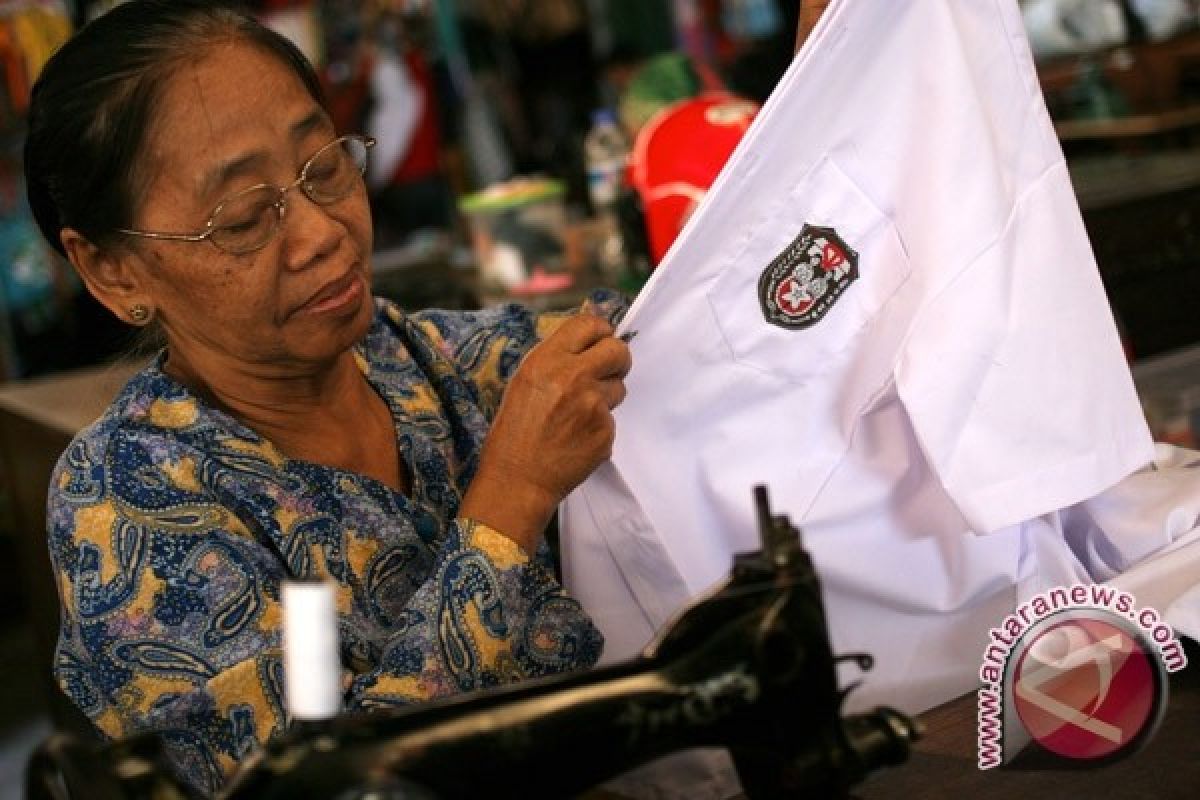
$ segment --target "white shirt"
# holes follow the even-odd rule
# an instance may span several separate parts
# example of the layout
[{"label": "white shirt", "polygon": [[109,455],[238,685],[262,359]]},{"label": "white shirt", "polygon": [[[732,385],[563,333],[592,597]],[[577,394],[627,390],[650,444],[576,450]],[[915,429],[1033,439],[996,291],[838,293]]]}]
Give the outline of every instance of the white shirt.
[{"label": "white shirt", "polygon": [[[635,655],[681,606],[728,573],[733,553],[758,547],[751,490],[759,482],[769,487],[773,506],[803,528],[822,581],[835,652],[869,651],[877,661],[849,708],[887,703],[915,713],[974,688],[987,631],[1015,606],[1017,591],[1087,575],[1056,523],[1058,511],[1091,498],[1151,461],[1154,453],[1051,122],[1045,110],[1018,7],[1012,0],[857,0],[832,4],[714,186],[625,319],[621,329],[638,331],[612,460],[569,497],[562,510],[566,583],[605,632],[607,661]],[[763,275],[809,225],[831,228],[857,257],[858,276],[811,327],[793,330],[769,322],[759,296]]]}]

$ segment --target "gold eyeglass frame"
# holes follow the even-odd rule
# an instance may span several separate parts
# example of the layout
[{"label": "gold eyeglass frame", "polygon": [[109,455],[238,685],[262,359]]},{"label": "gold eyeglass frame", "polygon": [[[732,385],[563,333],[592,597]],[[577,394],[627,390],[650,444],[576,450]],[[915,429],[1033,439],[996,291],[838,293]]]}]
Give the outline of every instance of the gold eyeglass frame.
[{"label": "gold eyeglass frame", "polygon": [[[364,147],[363,163],[359,167],[360,176],[365,173],[370,149],[377,143],[373,137],[359,134],[349,134],[338,137],[319,148],[304,164],[296,180],[283,187],[262,183],[241,190],[225,198],[213,210],[203,231],[195,233],[174,233],[120,228],[116,231],[122,234],[158,240],[196,242],[210,240],[214,247],[232,255],[242,255],[262,249],[276,236],[283,222],[286,209],[286,194],[297,187],[317,206],[328,206],[354,193],[353,185],[344,192],[336,196],[315,196],[308,183],[308,172],[313,162],[332,148],[342,146],[349,140],[359,141]],[[275,189],[279,196],[272,204],[278,213],[269,234],[260,243],[250,248],[230,250],[211,237],[220,229],[214,224],[223,209],[238,198],[264,189]]]}]

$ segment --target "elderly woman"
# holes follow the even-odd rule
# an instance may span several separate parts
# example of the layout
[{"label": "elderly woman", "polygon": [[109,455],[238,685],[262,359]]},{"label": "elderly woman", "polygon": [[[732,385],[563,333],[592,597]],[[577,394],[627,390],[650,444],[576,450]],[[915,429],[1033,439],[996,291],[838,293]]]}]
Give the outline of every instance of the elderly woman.
[{"label": "elderly woman", "polygon": [[608,455],[630,355],[603,317],[620,306],[614,297],[597,297],[589,314],[541,319],[517,307],[474,313],[405,313],[370,294],[372,228],[362,176],[372,141],[333,130],[313,69],[290,43],[246,17],[199,2],[134,0],[87,26],[50,61],[35,89],[25,158],[30,198],[44,236],[70,260],[89,289],[113,314],[136,326],[156,325],[166,341],[164,350],[126,386],[101,419],[74,439],[53,476],[48,505],[49,543],[64,613],[55,670],[60,685],[106,736],[157,731],[182,776],[204,791],[216,790],[241,757],[288,724],[281,702],[280,585],[290,578],[322,578],[336,583],[346,710],[388,707],[591,665],[601,649],[600,634],[547,568],[538,540],[559,501]]}]

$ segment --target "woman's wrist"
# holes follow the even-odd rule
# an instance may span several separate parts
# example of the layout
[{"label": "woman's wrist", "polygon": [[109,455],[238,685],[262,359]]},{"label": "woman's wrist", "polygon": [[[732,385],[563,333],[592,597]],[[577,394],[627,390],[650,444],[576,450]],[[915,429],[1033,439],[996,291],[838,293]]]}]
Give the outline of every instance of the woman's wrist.
[{"label": "woman's wrist", "polygon": [[478,475],[467,490],[459,509],[459,516],[474,520],[510,538],[529,554],[535,552],[545,529],[557,507],[559,499],[540,487],[522,482],[493,480],[484,475]]}]

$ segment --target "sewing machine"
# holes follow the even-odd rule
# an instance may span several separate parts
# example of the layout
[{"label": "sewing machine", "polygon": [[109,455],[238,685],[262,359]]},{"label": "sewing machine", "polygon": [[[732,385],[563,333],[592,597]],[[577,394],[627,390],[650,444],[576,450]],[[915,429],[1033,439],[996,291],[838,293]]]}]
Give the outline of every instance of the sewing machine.
[{"label": "sewing machine", "polygon": [[[476,797],[485,792],[497,797],[566,798],[662,755],[693,747],[719,746],[729,748],[748,798],[839,798],[874,769],[903,762],[919,733],[917,723],[891,708],[843,718],[840,709],[846,693],[837,684],[836,663],[847,658],[868,670],[872,659],[863,653],[839,658],[832,656],[817,577],[797,531],[785,517],[772,515],[764,488],[755,489],[763,549],[736,557],[729,580],[681,614],[640,658],[625,664],[432,703],[405,712],[344,715],[327,722],[299,725],[245,761],[220,796],[233,799],[365,797],[412,800]],[[136,738],[95,749],[63,736],[52,737],[35,756],[29,772],[28,798],[86,797],[97,799],[190,797],[164,764],[153,737]]]}]

